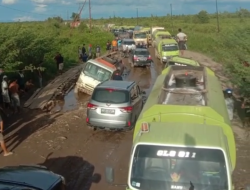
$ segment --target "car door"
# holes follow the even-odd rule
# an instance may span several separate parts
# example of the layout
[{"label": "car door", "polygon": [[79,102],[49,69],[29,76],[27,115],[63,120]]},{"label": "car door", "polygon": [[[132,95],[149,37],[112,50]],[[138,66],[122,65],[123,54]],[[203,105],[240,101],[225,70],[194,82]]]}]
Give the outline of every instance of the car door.
[{"label": "car door", "polygon": [[132,120],[133,122],[135,118],[136,120],[139,115],[138,113],[140,109],[140,97],[138,93],[138,91],[136,87],[136,85],[134,85],[130,92],[131,99],[131,103],[134,111],[132,113]]},{"label": "car door", "polygon": [[143,95],[142,97],[143,94],[139,86],[137,85],[136,84],[137,91],[139,95],[138,106],[138,114],[136,115],[139,115],[143,107]]}]

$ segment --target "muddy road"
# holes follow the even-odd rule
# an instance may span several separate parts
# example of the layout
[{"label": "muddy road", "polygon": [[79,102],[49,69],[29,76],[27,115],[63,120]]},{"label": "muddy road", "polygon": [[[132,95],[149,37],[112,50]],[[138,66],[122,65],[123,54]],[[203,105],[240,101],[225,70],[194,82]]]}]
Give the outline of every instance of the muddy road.
[{"label": "muddy road", "polygon": [[[64,104],[59,106],[63,106],[63,112],[49,114],[45,113],[34,113],[27,111],[27,118],[23,118],[16,121],[15,126],[15,130],[6,133],[5,137],[9,149],[14,150],[15,154],[10,157],[1,159],[0,166],[27,164],[41,164],[46,166],[51,170],[62,175],[66,178],[69,190],[75,190],[126,189],[123,187],[112,187],[105,182],[105,166],[112,166],[115,170],[115,183],[120,184],[126,184],[127,180],[128,164],[132,139],[132,132],[121,132],[95,131],[89,130],[85,124],[86,106],[89,96],[82,94],[75,95],[72,90],[65,98]],[[234,127],[238,145],[238,163],[234,178],[235,184],[239,187],[244,187],[250,177],[250,159],[248,155],[250,155],[249,147],[250,143],[248,139],[245,135],[246,131],[238,126],[237,120],[235,120]],[[124,62],[127,68],[124,76],[125,80],[136,81],[142,89],[144,89],[148,95],[152,87],[163,66],[159,62],[154,56],[154,51],[150,47],[150,52],[154,62],[150,69],[144,68],[130,68],[126,59]]]}]

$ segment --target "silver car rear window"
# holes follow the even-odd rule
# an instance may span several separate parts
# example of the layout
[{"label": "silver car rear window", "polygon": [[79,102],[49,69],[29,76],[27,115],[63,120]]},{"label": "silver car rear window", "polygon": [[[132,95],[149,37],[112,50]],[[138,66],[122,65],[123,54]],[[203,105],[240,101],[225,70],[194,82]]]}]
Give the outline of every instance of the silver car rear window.
[{"label": "silver car rear window", "polygon": [[92,100],[102,103],[109,103],[116,104],[127,103],[129,100],[129,95],[128,91],[112,89],[110,88],[104,89],[100,88],[96,88],[93,93],[92,98]]}]

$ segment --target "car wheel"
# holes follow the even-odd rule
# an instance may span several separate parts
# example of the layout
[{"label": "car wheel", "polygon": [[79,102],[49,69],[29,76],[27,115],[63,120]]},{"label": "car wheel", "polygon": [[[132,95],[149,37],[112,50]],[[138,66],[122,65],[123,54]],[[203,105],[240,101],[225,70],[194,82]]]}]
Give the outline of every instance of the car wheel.
[{"label": "car wheel", "polygon": [[88,124],[87,125],[88,129],[91,130],[95,131],[96,129],[97,128]]}]

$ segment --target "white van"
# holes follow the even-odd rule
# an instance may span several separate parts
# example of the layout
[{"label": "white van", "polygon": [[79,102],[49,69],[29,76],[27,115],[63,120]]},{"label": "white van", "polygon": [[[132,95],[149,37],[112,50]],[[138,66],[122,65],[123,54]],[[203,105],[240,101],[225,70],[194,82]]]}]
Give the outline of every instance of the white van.
[{"label": "white van", "polygon": [[80,91],[90,95],[92,94],[95,87],[100,83],[104,81],[109,80],[113,77],[114,72],[117,70],[116,66],[106,61],[101,58],[96,58],[98,59],[92,59],[86,62],[81,72],[77,82],[76,81],[75,91],[76,93]]}]

